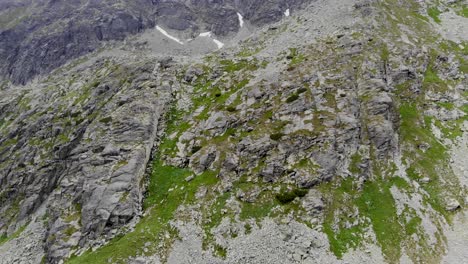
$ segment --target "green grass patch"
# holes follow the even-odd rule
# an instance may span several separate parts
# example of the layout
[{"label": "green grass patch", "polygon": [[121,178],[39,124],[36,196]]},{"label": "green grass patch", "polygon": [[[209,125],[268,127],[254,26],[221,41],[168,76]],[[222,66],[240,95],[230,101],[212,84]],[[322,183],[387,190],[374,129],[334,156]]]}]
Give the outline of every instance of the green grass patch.
[{"label": "green grass patch", "polygon": [[381,57],[382,61],[387,62],[388,62],[390,55],[390,51],[389,53],[388,46],[385,44],[384,44],[381,49]]},{"label": "green grass patch", "polygon": [[215,247],[215,253],[218,257],[219,256],[224,259],[227,257],[227,249],[221,246],[216,244]]},{"label": "green grass patch", "polygon": [[[400,113],[401,119],[400,134],[405,145],[404,155],[411,158],[412,162],[407,172],[408,176],[414,180],[418,180],[425,177],[429,178],[430,182],[421,186],[427,194],[424,196],[425,200],[431,207],[449,220],[449,213],[445,209],[445,198],[449,195],[457,197],[460,192],[460,184],[451,169],[447,150],[435,137],[430,130],[430,119],[426,118],[424,121],[420,115],[423,111],[417,108],[414,103],[407,103],[400,106]],[[418,146],[423,143],[428,144],[428,150],[421,150]]]},{"label": "green grass patch", "polygon": [[439,106],[444,108],[448,110],[454,110],[455,108],[454,104],[450,102],[438,102],[437,105],[439,105]]},{"label": "green grass patch", "polygon": [[468,18],[468,6],[464,5],[459,13],[461,16]]},{"label": "green grass patch", "polygon": [[443,81],[439,78],[438,74],[432,69],[430,68],[425,72],[424,81],[426,83],[440,83]]},{"label": "green grass patch", "polygon": [[361,173],[361,169],[359,165],[362,163],[362,158],[360,154],[358,153],[356,153],[351,156],[351,162],[349,167],[349,171],[354,174],[358,174],[357,175]]},{"label": "green grass patch", "polygon": [[404,230],[399,221],[394,200],[390,190],[391,185],[383,181],[375,180],[377,181],[369,181],[364,184],[364,187],[361,195],[356,202],[361,214],[367,217],[371,220],[372,226],[379,244],[385,257],[390,262],[399,260],[401,255],[401,243],[404,238],[402,232]]},{"label": "green grass patch", "polygon": [[305,56],[299,52],[297,48],[290,48],[289,51],[290,51],[288,56],[287,54],[287,59],[290,60],[290,66],[298,65],[299,64],[305,60]]},{"label": "green grass patch", "polygon": [[28,223],[22,226],[10,236],[6,236],[4,235],[0,236],[0,246],[5,243],[11,240],[19,237],[26,228],[28,225]]},{"label": "green grass patch", "polygon": [[278,204],[276,200],[270,198],[270,200],[262,201],[254,203],[243,203],[242,208],[242,210],[240,214],[240,220],[254,219],[258,221],[271,215],[273,208],[277,206]]},{"label": "green grass patch", "polygon": [[[404,191],[414,192],[412,185],[403,178],[393,175],[395,169],[376,162],[373,167],[374,177],[361,185],[352,177],[323,184],[319,186],[321,192],[324,196],[326,203],[325,217],[323,226],[323,230],[329,240],[330,250],[340,259],[350,249],[359,248],[364,242],[368,242],[365,234],[370,227],[375,234],[378,244],[381,248],[387,263],[397,263],[401,257],[402,247],[412,247],[412,234],[417,234],[422,244],[425,243],[425,231],[416,217],[406,217],[397,214],[396,203],[390,190],[393,186]],[[415,254],[417,258],[425,254],[418,251],[410,253]]]},{"label": "green grass patch", "polygon": [[340,260],[344,254],[351,248],[356,249],[362,242],[362,236],[364,227],[360,225],[351,227],[346,227],[345,222],[352,222],[356,219],[350,219],[351,211],[354,206],[350,199],[356,195],[357,190],[352,178],[347,178],[338,183],[338,185],[333,182],[320,185],[321,192],[325,195],[327,203],[323,228],[324,233],[327,235],[329,241],[330,249]]},{"label": "green grass patch", "polygon": [[427,10],[429,16],[437,23],[441,23],[441,21],[439,17],[439,16],[441,13],[438,8],[434,7],[432,7]]},{"label": "green grass patch", "polygon": [[220,63],[223,67],[224,71],[231,73],[237,72],[241,70],[248,70],[252,71],[258,69],[258,64],[255,59],[250,61],[245,59],[242,59],[238,61],[226,60],[221,60]]}]

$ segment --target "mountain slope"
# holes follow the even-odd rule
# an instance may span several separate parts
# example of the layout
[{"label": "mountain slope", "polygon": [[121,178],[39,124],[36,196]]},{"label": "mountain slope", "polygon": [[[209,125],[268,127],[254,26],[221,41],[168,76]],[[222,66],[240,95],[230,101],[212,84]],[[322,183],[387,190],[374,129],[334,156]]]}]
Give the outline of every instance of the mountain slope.
[{"label": "mountain slope", "polygon": [[59,1],[43,0],[37,1],[15,0],[0,4],[0,47],[0,57],[3,62],[0,68],[0,77],[8,78],[16,84],[24,84],[39,74],[46,74],[70,60],[99,49],[105,41],[122,40],[129,35],[141,32],[158,24],[176,30],[182,30],[190,34],[210,31],[219,36],[225,36],[238,31],[239,26],[237,13],[242,13],[253,25],[260,26],[280,19],[283,15],[284,10],[296,8],[305,1],[301,0],[290,1],[276,0],[266,3],[257,0],[243,1],[161,1],[144,0],[132,1]]},{"label": "mountain slope", "polygon": [[[438,263],[466,258],[461,250],[454,249],[453,242],[461,239],[449,229],[461,226],[466,198],[466,168],[462,151],[467,147],[466,41],[457,43],[442,38],[435,32],[440,29],[433,8],[447,8],[456,13],[464,4],[421,3],[410,1],[328,1],[313,2],[277,23],[268,25],[246,40],[205,56],[160,57],[144,44],[135,50],[137,39],[73,62],[42,79],[22,87],[9,85],[1,93],[0,180],[2,184],[0,229],[5,233],[0,252],[7,264],[17,258],[27,263],[58,263],[69,258],[69,263],[340,263]],[[240,26],[235,9],[252,10],[256,1],[215,4],[209,8],[230,10],[236,23],[225,32],[236,32]],[[272,10],[253,14],[243,11],[246,21],[263,25],[261,17]],[[272,2],[273,18],[282,17],[287,4]],[[181,22],[183,8],[178,8],[164,27]],[[207,10],[208,1],[185,5],[191,10]],[[14,247],[15,243],[35,248],[30,254]],[[165,1],[152,1],[158,7],[179,6]],[[180,40],[187,32],[180,27]]]}]

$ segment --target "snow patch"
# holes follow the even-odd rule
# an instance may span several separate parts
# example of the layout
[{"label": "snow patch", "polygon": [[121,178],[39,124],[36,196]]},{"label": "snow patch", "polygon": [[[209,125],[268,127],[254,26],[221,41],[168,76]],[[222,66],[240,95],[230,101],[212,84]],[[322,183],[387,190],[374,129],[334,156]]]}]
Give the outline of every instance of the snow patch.
[{"label": "snow patch", "polygon": [[286,11],[284,13],[285,16],[288,17],[290,16],[290,9],[286,9]]},{"label": "snow patch", "polygon": [[220,49],[224,47],[224,43],[223,43],[220,41],[216,39],[212,38],[212,33],[210,32],[203,32],[205,33],[201,33],[200,32],[199,37],[207,37],[211,38],[216,45],[217,45],[218,49]]},{"label": "snow patch", "polygon": [[243,16],[238,12],[237,11],[237,15],[239,20],[239,24],[240,28],[242,28],[244,24]]},{"label": "snow patch", "polygon": [[199,36],[202,37],[211,37],[212,33],[210,32],[203,32],[205,33],[200,33]]},{"label": "snow patch", "polygon": [[213,39],[214,43],[218,46],[218,50],[219,49],[223,48],[224,45],[225,44],[220,41],[216,39]]},{"label": "snow patch", "polygon": [[184,45],[184,43],[180,40],[177,38],[172,36],[166,31],[162,28],[158,26],[156,26],[156,29],[168,38],[182,45]]}]

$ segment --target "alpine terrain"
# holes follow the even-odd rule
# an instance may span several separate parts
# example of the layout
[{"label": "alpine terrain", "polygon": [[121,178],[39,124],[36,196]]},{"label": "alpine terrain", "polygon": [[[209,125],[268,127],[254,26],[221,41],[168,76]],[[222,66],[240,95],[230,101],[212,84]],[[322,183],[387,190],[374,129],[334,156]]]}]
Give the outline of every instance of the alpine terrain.
[{"label": "alpine terrain", "polygon": [[468,0],[0,0],[0,263],[62,264],[147,263],[194,264],[393,263],[468,263]]}]

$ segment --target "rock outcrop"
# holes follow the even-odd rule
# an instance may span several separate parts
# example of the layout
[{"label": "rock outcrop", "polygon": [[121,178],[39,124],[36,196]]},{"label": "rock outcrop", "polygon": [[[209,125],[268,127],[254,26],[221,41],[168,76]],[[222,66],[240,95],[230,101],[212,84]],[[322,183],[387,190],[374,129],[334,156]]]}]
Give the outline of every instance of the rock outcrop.
[{"label": "rock outcrop", "polygon": [[46,247],[49,253],[47,259],[52,262],[67,255],[71,247],[88,245],[89,241],[99,241],[106,235],[112,236],[118,227],[125,225],[140,215],[145,172],[155,142],[171,98],[171,78],[164,77],[153,61],[136,64],[123,64],[108,60],[101,60],[88,69],[59,75],[47,84],[32,85],[30,89],[23,89],[3,98],[1,120],[8,123],[2,137],[0,180],[2,184],[2,196],[0,227],[5,235],[10,235],[27,223],[39,207],[47,203],[48,233]]}]

